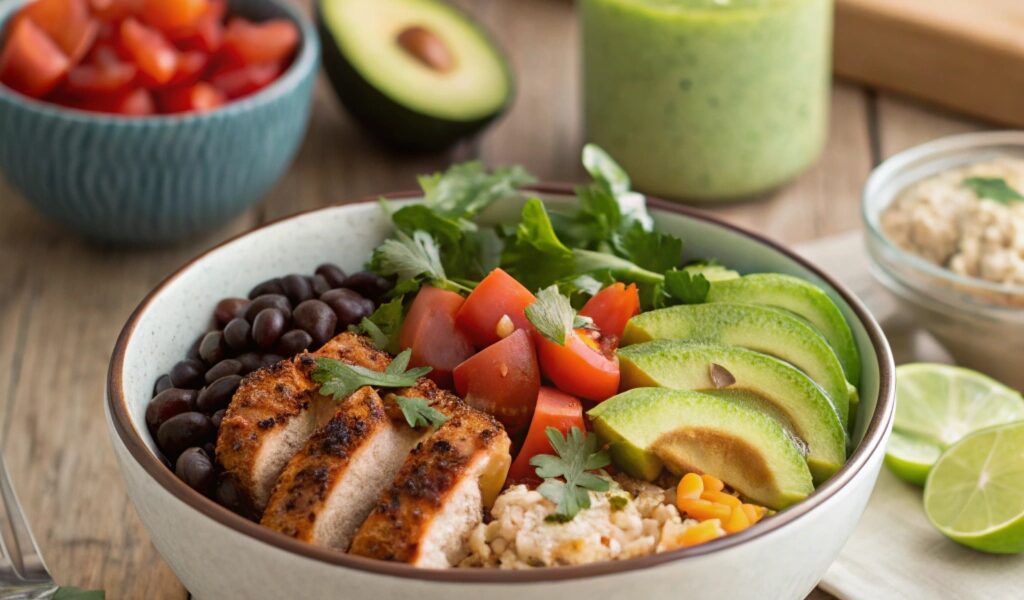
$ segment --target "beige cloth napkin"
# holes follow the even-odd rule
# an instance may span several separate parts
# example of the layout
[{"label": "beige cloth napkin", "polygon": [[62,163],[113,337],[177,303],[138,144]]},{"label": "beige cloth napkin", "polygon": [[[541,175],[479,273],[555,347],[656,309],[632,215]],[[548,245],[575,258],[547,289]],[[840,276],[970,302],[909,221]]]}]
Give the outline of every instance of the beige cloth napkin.
[{"label": "beige cloth napkin", "polygon": [[[820,584],[823,589],[843,600],[1024,600],[1024,555],[996,556],[976,552],[948,540],[931,526],[923,511],[921,489],[903,482],[884,467],[863,518],[853,535]],[[894,300],[870,275],[861,234],[845,234],[797,247],[797,251],[842,281],[865,303],[885,330],[898,364],[915,361],[949,362],[948,355],[926,334],[919,331],[897,312]]]}]

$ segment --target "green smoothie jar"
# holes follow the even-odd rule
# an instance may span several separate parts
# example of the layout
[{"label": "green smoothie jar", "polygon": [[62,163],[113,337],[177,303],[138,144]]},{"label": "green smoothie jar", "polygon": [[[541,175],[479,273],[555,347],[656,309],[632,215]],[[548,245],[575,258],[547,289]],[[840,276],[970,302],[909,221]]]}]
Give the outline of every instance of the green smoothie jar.
[{"label": "green smoothie jar", "polygon": [[819,156],[826,136],[831,63],[832,0],[580,0],[583,40],[585,118],[588,140],[600,145],[626,169],[638,190],[670,198],[709,201],[747,197],[775,188],[806,169]]}]

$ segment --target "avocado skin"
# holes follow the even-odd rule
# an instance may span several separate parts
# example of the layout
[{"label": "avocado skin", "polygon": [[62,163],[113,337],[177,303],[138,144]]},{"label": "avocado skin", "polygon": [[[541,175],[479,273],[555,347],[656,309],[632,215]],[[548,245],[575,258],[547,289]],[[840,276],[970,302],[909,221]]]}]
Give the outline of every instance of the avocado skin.
[{"label": "avocado skin", "polygon": [[[316,4],[316,25],[321,41],[323,65],[335,94],[341,103],[357,120],[368,131],[384,143],[398,150],[424,152],[443,150],[480,131],[502,114],[513,102],[515,95],[515,83],[506,56],[501,56],[509,86],[509,91],[505,103],[490,115],[473,121],[457,121],[439,118],[411,110],[382,93],[365,79],[346,58],[322,16],[321,3],[331,0],[319,0]],[[487,33],[480,30],[495,52],[499,52],[498,47]],[[474,27],[481,28],[470,20]]]}]

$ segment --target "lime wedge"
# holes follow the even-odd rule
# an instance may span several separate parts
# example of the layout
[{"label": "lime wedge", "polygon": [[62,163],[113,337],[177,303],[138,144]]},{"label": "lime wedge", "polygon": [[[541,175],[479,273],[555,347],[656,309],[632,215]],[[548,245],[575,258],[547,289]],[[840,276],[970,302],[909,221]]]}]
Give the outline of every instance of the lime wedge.
[{"label": "lime wedge", "polygon": [[966,369],[946,365],[919,363],[903,365],[897,368],[897,401],[894,428],[886,453],[886,463],[897,476],[915,485],[923,485],[930,469],[944,450],[971,432],[987,427],[1024,419],[1024,399],[1021,394],[980,373]]},{"label": "lime wedge", "polygon": [[924,489],[924,503],[926,514],[935,527],[954,541],[984,552],[1004,554],[1024,552],[1024,421],[984,429],[970,434],[946,450],[932,468]]}]

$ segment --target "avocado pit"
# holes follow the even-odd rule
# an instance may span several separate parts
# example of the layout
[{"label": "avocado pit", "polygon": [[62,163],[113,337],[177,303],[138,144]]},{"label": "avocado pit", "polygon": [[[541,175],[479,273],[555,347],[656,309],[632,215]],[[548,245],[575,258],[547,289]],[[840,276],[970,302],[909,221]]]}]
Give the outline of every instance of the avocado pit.
[{"label": "avocado pit", "polygon": [[442,39],[433,32],[420,25],[413,25],[401,30],[396,38],[397,44],[412,57],[425,66],[437,72],[446,73],[451,71],[455,65],[455,61],[451,52]]}]

